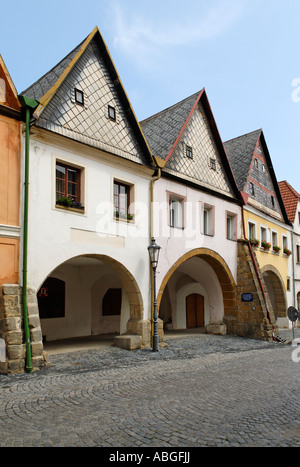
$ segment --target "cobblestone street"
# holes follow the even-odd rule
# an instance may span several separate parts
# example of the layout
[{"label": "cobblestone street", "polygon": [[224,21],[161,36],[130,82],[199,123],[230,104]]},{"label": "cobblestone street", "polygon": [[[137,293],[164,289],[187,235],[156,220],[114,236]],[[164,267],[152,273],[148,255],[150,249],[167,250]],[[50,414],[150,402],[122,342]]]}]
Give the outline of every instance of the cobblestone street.
[{"label": "cobblestone street", "polygon": [[159,447],[250,446],[300,446],[300,364],[292,360],[293,347],[285,343],[273,343],[230,337],[213,336],[204,334],[187,337],[165,338],[169,346],[156,353],[146,350],[130,352],[111,346],[80,352],[50,356],[50,366],[30,375],[0,376],[0,446],[43,446]]}]

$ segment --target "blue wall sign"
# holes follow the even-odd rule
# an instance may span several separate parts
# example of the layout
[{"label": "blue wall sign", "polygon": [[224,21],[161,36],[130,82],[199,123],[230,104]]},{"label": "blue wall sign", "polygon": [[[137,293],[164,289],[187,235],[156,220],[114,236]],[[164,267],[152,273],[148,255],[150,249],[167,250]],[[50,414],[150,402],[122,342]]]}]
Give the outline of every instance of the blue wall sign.
[{"label": "blue wall sign", "polygon": [[252,302],[253,300],[253,293],[243,293],[241,296],[243,302]]}]

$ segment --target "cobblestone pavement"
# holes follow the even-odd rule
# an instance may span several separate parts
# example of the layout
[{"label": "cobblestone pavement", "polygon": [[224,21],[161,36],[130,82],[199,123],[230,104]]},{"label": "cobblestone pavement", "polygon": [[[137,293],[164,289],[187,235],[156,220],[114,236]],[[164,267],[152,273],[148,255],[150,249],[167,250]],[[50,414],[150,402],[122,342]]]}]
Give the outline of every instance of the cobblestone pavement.
[{"label": "cobblestone pavement", "polygon": [[160,349],[158,353],[147,350],[127,351],[111,346],[104,347],[94,350],[51,356],[51,365],[37,373],[11,376],[0,375],[0,446],[45,446],[157,447],[250,446],[300,446],[300,364],[292,360],[292,351],[296,349],[286,343],[270,343],[226,336],[213,336],[204,334],[187,337],[167,338],[168,347]]}]

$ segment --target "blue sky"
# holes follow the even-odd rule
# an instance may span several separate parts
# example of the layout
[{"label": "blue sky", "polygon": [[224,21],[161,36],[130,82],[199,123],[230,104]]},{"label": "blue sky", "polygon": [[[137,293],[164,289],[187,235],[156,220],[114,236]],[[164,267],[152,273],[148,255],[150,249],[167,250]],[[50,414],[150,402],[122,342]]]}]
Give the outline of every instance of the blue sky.
[{"label": "blue sky", "polygon": [[108,47],[138,119],[141,120],[183,99],[205,87],[221,137],[224,141],[258,129],[263,129],[278,180],[287,180],[300,193],[300,164],[299,160],[300,134],[300,6],[299,0],[185,0],[87,0],[83,2],[66,0],[20,0],[8,1],[0,0],[1,10],[0,51],[19,93],[50,69],[90,33],[94,27],[98,26]]}]

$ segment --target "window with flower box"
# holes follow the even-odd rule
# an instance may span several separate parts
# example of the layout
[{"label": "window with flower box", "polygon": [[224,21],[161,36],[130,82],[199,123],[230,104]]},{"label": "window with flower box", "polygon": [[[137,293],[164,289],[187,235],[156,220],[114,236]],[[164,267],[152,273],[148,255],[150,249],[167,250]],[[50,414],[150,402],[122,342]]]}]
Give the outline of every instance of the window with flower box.
[{"label": "window with flower box", "polygon": [[56,161],[56,205],[58,206],[75,208],[80,210],[84,210],[83,202],[81,194],[81,181],[82,173],[83,169],[74,166],[68,165],[62,162]]},{"label": "window with flower box", "polygon": [[133,220],[133,215],[130,209],[130,205],[132,202],[131,197],[132,199],[132,190],[133,186],[117,180],[114,180],[113,193],[113,215],[116,220],[122,220],[129,221]]}]

